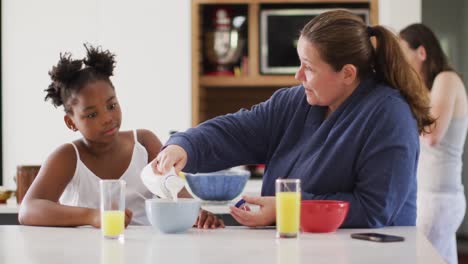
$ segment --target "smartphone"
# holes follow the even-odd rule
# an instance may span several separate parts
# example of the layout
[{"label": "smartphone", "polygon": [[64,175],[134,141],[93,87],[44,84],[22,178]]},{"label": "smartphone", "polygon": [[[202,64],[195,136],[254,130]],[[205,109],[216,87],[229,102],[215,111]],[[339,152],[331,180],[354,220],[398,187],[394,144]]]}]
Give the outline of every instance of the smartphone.
[{"label": "smartphone", "polygon": [[355,233],[350,235],[352,238],[357,239],[365,240],[377,242],[395,242],[404,241],[404,237],[392,235],[383,234],[379,233]]}]

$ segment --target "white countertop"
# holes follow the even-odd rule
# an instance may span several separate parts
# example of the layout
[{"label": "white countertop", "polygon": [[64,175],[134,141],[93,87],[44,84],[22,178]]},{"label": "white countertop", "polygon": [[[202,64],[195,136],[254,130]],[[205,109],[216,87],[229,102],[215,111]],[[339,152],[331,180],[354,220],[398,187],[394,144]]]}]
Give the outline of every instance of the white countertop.
[{"label": "white countertop", "polygon": [[16,204],[0,204],[0,214],[14,214],[18,213],[18,205]]},{"label": "white countertop", "polygon": [[[186,234],[163,234],[146,227],[131,226],[125,232],[125,241],[108,240],[101,237],[100,230],[91,227],[69,228],[36,227],[22,226],[0,226],[0,263],[46,263],[50,264],[75,263],[128,264],[139,263],[201,263],[205,264],[246,263],[274,263],[278,264],[319,263],[380,263],[444,263],[425,237],[414,227],[391,227],[374,230],[368,229],[343,229],[333,233],[324,234],[302,233],[298,239],[275,239],[275,229],[251,229],[243,227],[231,227],[223,229],[209,230],[190,229]],[[380,243],[351,239],[349,234],[357,232],[373,232],[371,231],[404,236],[405,242]]]}]

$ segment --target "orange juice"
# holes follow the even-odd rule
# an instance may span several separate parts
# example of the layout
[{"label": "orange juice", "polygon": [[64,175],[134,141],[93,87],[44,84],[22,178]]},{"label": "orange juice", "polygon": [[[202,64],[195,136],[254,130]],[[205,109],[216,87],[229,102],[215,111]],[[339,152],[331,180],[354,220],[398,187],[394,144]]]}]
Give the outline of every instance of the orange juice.
[{"label": "orange juice", "polygon": [[299,229],[300,217],[300,212],[301,192],[277,192],[276,195],[276,221],[277,229],[278,233],[283,234],[286,236],[290,235],[294,236],[298,233]]},{"label": "orange juice", "polygon": [[101,217],[101,227],[103,235],[107,237],[117,237],[122,234],[123,234],[124,230],[125,216],[124,211],[103,211]]}]

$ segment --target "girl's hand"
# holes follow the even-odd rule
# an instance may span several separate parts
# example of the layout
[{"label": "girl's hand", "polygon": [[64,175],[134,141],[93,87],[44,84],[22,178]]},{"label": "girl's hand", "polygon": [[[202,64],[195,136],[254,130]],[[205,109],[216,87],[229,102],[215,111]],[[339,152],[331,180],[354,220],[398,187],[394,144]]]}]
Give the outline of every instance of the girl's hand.
[{"label": "girl's hand", "polygon": [[[93,209],[92,213],[91,214],[91,220],[90,225],[91,225],[96,228],[100,228],[101,226],[101,220],[100,209]],[[129,209],[126,208],[125,211],[125,227],[127,227],[131,221],[132,220],[133,212]]]},{"label": "girl's hand", "polygon": [[132,219],[133,213],[130,209],[126,208],[125,211],[125,227],[127,227],[128,226]]},{"label": "girl's hand", "polygon": [[177,174],[184,168],[187,162],[187,152],[181,147],[177,145],[169,145],[160,152],[152,163],[153,172],[156,174],[164,174],[170,171],[171,168],[174,167]]},{"label": "girl's hand", "polygon": [[266,226],[275,223],[276,219],[276,204],[275,197],[252,197],[246,196],[242,198],[248,203],[260,206],[260,210],[255,212],[251,211],[249,207],[243,208],[237,208],[233,206],[230,207],[233,218],[241,224],[247,226],[251,227],[262,226]]},{"label": "girl's hand", "polygon": [[194,223],[194,227],[207,229],[211,228],[212,229],[219,228],[217,227],[223,228],[225,227],[224,222],[224,221],[212,213],[205,210],[201,209],[198,217],[195,224]]},{"label": "girl's hand", "polygon": [[91,209],[90,224],[91,225],[96,228],[100,228],[101,226],[101,222],[100,209]]}]

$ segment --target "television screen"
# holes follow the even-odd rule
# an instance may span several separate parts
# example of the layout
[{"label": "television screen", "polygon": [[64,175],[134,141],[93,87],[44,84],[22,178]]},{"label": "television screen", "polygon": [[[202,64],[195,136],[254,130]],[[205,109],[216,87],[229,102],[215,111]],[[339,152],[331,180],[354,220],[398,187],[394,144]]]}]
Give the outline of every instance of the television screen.
[{"label": "television screen", "polygon": [[[300,64],[297,54],[296,48],[301,29],[312,19],[322,13],[333,9],[274,9],[270,10],[261,10],[260,35],[260,70],[261,74],[294,74],[298,68]],[[351,9],[352,12],[362,17],[367,24],[369,20],[369,11],[366,9]]]}]

